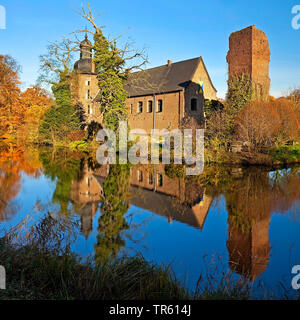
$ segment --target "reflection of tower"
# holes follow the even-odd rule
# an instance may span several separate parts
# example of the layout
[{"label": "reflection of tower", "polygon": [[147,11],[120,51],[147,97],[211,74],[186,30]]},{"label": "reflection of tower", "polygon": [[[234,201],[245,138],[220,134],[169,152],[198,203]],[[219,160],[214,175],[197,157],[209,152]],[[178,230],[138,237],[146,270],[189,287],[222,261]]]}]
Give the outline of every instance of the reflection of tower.
[{"label": "reflection of tower", "polygon": [[85,237],[87,240],[89,236],[93,229],[93,217],[95,216],[96,210],[97,207],[95,203],[91,203],[93,204],[88,204],[83,207],[79,214],[80,214],[81,228],[81,232]]},{"label": "reflection of tower", "polygon": [[82,170],[82,178],[79,180],[74,180],[72,183],[71,199],[74,204],[76,212],[80,215],[81,219],[81,232],[85,235],[86,239],[92,231],[93,226],[92,221],[97,209],[98,203],[101,199],[103,192],[102,188],[98,180],[94,175],[92,170],[86,164]]},{"label": "reflection of tower", "polygon": [[250,228],[245,231],[239,230],[237,226],[229,225],[228,233],[227,248],[229,252],[229,264],[231,269],[236,272],[247,277],[253,282],[258,276],[264,272],[268,265],[270,249],[269,236],[269,231],[270,217],[268,216],[256,222],[250,223]]}]

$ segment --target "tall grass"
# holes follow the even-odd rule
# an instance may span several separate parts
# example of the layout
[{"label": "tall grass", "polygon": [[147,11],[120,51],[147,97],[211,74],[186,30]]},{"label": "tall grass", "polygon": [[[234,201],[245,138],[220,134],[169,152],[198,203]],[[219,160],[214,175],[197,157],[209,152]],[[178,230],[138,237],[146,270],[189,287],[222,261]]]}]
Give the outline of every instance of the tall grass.
[{"label": "tall grass", "polygon": [[63,220],[57,221],[49,215],[33,226],[26,232],[21,232],[17,227],[0,239],[0,263],[5,267],[7,276],[7,290],[0,290],[0,299],[42,299],[75,300],[142,300],[146,299],[165,300],[198,299],[249,299],[249,288],[245,282],[237,282],[224,273],[219,282],[211,285],[212,281],[206,281],[204,285],[200,279],[194,292],[189,292],[176,277],[170,266],[156,265],[148,262],[140,255],[133,257],[111,258],[96,264],[91,260],[84,261],[71,251],[70,246],[73,237],[68,237],[66,242],[66,232],[70,235],[70,225],[74,222]]}]

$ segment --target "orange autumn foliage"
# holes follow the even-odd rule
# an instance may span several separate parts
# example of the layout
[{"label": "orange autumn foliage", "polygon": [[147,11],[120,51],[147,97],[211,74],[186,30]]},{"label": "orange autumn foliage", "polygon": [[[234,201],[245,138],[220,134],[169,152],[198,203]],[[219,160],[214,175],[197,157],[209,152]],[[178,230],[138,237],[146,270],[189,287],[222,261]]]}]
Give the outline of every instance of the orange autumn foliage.
[{"label": "orange autumn foliage", "polygon": [[235,131],[237,140],[246,143],[250,143],[252,148],[258,150],[264,147],[270,146],[274,144],[284,144],[290,141],[293,141],[299,138],[300,130],[300,120],[297,115],[290,102],[286,99],[277,99],[277,100],[266,102],[253,102],[244,107],[237,117],[236,120],[236,127]]},{"label": "orange autumn foliage", "polygon": [[29,142],[35,142],[38,138],[38,129],[42,119],[43,119],[45,112],[51,107],[52,101],[44,90],[36,86],[28,89],[21,94],[21,99],[24,109],[24,125],[21,127],[19,129],[20,136],[25,140]]},{"label": "orange autumn foliage", "polygon": [[42,171],[42,166],[39,160],[39,154],[38,149],[32,148],[25,148],[24,146],[20,146],[17,148],[6,145],[1,147],[0,152],[0,221],[7,220],[18,211],[18,204],[14,201],[21,189],[21,180],[22,176],[21,173],[23,172],[30,176],[38,177]]},{"label": "orange autumn foliage", "polygon": [[45,113],[51,105],[52,101],[44,90],[36,86],[29,88],[24,92],[22,93],[19,87],[20,83],[18,72],[19,68],[15,60],[8,56],[0,55],[0,137],[9,138],[13,135],[15,135],[23,141],[27,140],[32,142],[38,138],[38,126]]},{"label": "orange autumn foliage", "polygon": [[16,62],[11,57],[7,56],[0,55],[0,134],[1,136],[7,132],[12,132],[18,124],[18,122],[22,121],[22,106],[20,106],[20,97],[21,91],[19,87],[20,82],[18,74],[18,67]]}]

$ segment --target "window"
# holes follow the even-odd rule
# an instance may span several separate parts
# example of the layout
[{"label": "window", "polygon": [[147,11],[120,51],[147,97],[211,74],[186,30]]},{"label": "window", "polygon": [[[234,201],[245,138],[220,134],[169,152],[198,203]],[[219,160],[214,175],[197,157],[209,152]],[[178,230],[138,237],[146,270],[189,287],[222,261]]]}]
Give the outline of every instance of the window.
[{"label": "window", "polygon": [[157,105],[157,112],[162,112],[163,106],[163,102],[160,98],[160,100],[158,100]]},{"label": "window", "polygon": [[143,181],[143,175],[142,171],[138,170],[137,173],[138,177],[138,181],[141,182]]},{"label": "window", "polygon": [[87,90],[86,99],[90,99],[90,90]]},{"label": "window", "polygon": [[87,107],[87,113],[90,115],[94,114],[93,113],[93,109],[89,104]]},{"label": "window", "polygon": [[130,104],[130,114],[133,114],[133,104]]},{"label": "window", "polygon": [[159,187],[163,186],[163,178],[162,174],[157,174],[157,183]]},{"label": "window", "polygon": [[153,109],[153,101],[151,100],[148,101],[148,106],[147,111],[148,113],[152,113]]},{"label": "window", "polygon": [[90,86],[90,80],[87,80],[86,82],[86,86]]},{"label": "window", "polygon": [[197,111],[197,98],[192,98],[191,101],[191,111]]},{"label": "window", "polygon": [[137,112],[140,113],[144,112],[143,111],[143,102],[141,101],[139,101],[138,104]]},{"label": "window", "polygon": [[149,184],[152,185],[153,183],[153,174],[151,173],[149,173]]}]

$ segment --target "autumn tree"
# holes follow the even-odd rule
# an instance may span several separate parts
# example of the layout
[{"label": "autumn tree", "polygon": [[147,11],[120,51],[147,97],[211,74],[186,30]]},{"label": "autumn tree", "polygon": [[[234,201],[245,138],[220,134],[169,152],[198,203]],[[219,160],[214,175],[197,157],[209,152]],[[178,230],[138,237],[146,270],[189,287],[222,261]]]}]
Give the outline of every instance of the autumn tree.
[{"label": "autumn tree", "polygon": [[236,125],[235,130],[235,137],[238,141],[250,143],[250,145],[253,151],[259,151],[265,147],[270,147],[287,143],[295,140],[299,137],[300,129],[299,122],[296,115],[289,102],[286,100],[279,99],[272,102],[253,102],[247,105],[237,116],[235,122]]},{"label": "autumn tree", "polygon": [[7,133],[11,134],[15,132],[16,127],[23,121],[23,107],[20,103],[20,98],[21,91],[19,87],[20,81],[18,73],[21,70],[17,63],[12,57],[0,55],[0,137]]},{"label": "autumn tree", "polygon": [[45,113],[53,104],[53,102],[46,91],[37,86],[35,86],[25,90],[21,95],[22,103],[25,111],[24,116],[24,126],[19,129],[20,135],[27,142],[37,142],[39,134],[39,127],[43,119]]}]

